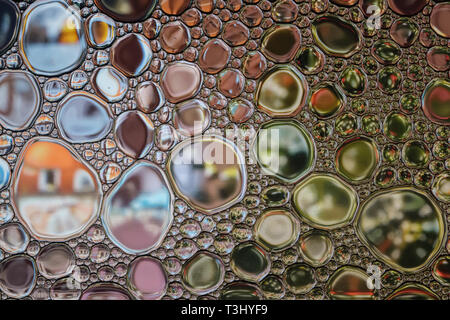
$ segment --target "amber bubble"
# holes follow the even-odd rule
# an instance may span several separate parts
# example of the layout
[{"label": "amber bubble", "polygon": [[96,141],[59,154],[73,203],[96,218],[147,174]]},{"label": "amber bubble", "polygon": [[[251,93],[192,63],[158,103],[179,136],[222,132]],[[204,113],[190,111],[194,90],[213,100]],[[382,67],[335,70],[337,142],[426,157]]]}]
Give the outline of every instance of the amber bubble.
[{"label": "amber bubble", "polygon": [[395,21],[392,25],[390,29],[390,35],[393,40],[402,47],[408,47],[412,45],[417,39],[419,35],[419,27],[416,22],[409,18],[400,18]]},{"label": "amber bubble", "polygon": [[439,35],[446,38],[450,38],[450,23],[449,19],[450,13],[450,3],[446,2],[442,3],[436,4],[433,8],[430,19],[430,24],[433,30]]},{"label": "amber bubble", "polygon": [[267,67],[267,62],[265,57],[258,51],[254,51],[252,52],[251,52],[244,58],[243,63],[243,72],[246,77],[252,79],[257,79],[263,74]]},{"label": "amber bubble", "polygon": [[185,11],[189,6],[191,2],[191,0],[160,0],[159,3],[161,8],[164,13],[171,15],[178,15]]}]

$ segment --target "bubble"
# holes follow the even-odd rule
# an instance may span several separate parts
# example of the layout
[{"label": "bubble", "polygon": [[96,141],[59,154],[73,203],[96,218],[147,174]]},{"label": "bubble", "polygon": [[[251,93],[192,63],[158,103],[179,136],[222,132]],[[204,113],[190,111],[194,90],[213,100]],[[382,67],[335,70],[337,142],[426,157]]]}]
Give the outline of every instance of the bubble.
[{"label": "bubble", "polygon": [[270,265],[267,253],[260,247],[256,244],[251,242],[246,242],[240,244],[234,248],[231,257],[230,266],[234,273],[242,279],[257,282],[261,280],[268,274],[270,269]]},{"label": "bubble", "polygon": [[198,62],[199,67],[205,72],[212,74],[215,74],[223,70],[226,66],[230,58],[231,54],[231,49],[226,43],[219,39],[212,39],[205,44],[200,52]]},{"label": "bubble", "polygon": [[450,48],[441,46],[437,46],[430,48],[430,49],[427,53],[427,61],[428,63],[434,70],[439,71],[446,71],[450,69]]},{"label": "bubble", "polygon": [[178,140],[177,135],[177,131],[176,133],[175,128],[169,125],[165,124],[163,124],[156,129],[155,136],[155,143],[158,148],[163,151],[167,151],[174,147]]},{"label": "bubble", "polygon": [[92,15],[85,21],[85,27],[87,39],[90,45],[96,48],[105,48],[112,44],[115,39],[115,22],[109,17],[100,13]]},{"label": "bubble", "polygon": [[138,108],[141,112],[149,113],[158,111],[166,102],[165,97],[160,87],[157,83],[146,81],[147,82],[142,82],[137,86],[136,91],[136,100]]},{"label": "bubble", "polygon": [[168,65],[164,70],[161,76],[161,86],[166,97],[169,102],[176,103],[183,101],[192,97],[198,93],[203,79],[202,74],[198,66],[187,62],[175,62]]},{"label": "bubble", "polygon": [[13,298],[22,298],[30,294],[36,282],[36,267],[33,259],[25,255],[15,255],[3,260],[0,264],[0,288],[4,293]]},{"label": "bubble", "polygon": [[336,155],[335,164],[337,173],[346,179],[355,183],[363,181],[371,177],[375,170],[379,162],[379,153],[376,145],[370,138],[362,137],[352,138],[348,140],[337,150]]},{"label": "bubble", "polygon": [[14,216],[14,212],[12,207],[8,204],[0,204],[0,224],[6,223],[11,221]]},{"label": "bubble", "polygon": [[290,0],[282,0],[276,2],[272,9],[272,17],[275,21],[280,22],[291,22],[295,20],[297,18],[298,14],[298,6],[294,1]]},{"label": "bubble", "polygon": [[418,168],[425,167],[428,163],[430,159],[430,151],[428,147],[421,141],[417,140],[411,140],[404,144],[402,151],[402,158],[405,164],[409,167],[414,168]]},{"label": "bubble", "polygon": [[393,40],[399,45],[404,48],[409,47],[414,44],[417,39],[419,35],[419,27],[416,22],[408,18],[398,18],[391,26],[390,31],[390,35]]},{"label": "bubble", "polygon": [[197,99],[192,99],[194,100],[189,100],[177,105],[176,106],[173,111],[173,117],[172,121],[175,128],[181,134],[185,136],[194,136],[202,133],[209,127],[211,120],[211,115],[208,107],[204,101]]},{"label": "bubble", "polygon": [[334,249],[333,243],[328,233],[323,231],[316,230],[312,230],[305,234],[300,237],[298,244],[299,250],[302,257],[306,262],[314,267],[325,265],[330,260],[333,255]]},{"label": "bubble", "polygon": [[127,78],[118,71],[112,67],[106,66],[95,70],[92,77],[92,83],[95,90],[98,95],[102,97],[109,102],[115,102],[119,101],[123,99],[128,89],[128,83]]},{"label": "bubble", "polygon": [[346,266],[337,270],[330,278],[327,284],[327,290],[329,295],[332,300],[371,300],[375,298],[373,289],[369,289],[367,285],[369,277],[362,269],[356,267]]},{"label": "bubble", "polygon": [[163,12],[170,15],[179,15],[189,7],[191,1],[189,0],[160,0],[159,3]]},{"label": "bubble", "polygon": [[139,257],[132,261],[129,267],[127,275],[127,283],[129,291],[138,299],[143,300],[156,300],[162,298],[166,292],[168,283],[166,273],[160,261],[150,257]]},{"label": "bubble", "polygon": [[296,264],[289,266],[286,270],[284,274],[284,279],[287,286],[290,291],[296,294],[303,294],[308,292],[315,286],[316,282],[314,271],[312,268],[305,264]]},{"label": "bubble", "polygon": [[412,125],[410,121],[407,116],[400,113],[395,113],[395,112],[388,115],[385,119],[383,127],[384,127],[384,132],[386,136],[390,139],[394,141],[403,141],[409,138],[411,134],[412,130]]},{"label": "bubble", "polygon": [[223,29],[222,34],[222,38],[228,45],[233,46],[238,46],[242,45],[246,43],[249,37],[249,30],[245,25],[238,21],[231,21],[227,23],[226,23]]},{"label": "bubble", "polygon": [[258,79],[264,72],[267,68],[267,62],[265,57],[258,51],[252,51],[254,52],[249,52],[245,58],[244,57],[243,63],[242,70],[243,68],[243,73],[247,78],[254,79]]},{"label": "bubble", "polygon": [[343,89],[351,96],[355,96],[363,94],[367,87],[367,76],[360,68],[356,67],[347,67],[342,73],[340,77],[340,83]]},{"label": "bubble", "polygon": [[225,269],[221,260],[218,256],[208,252],[199,252],[183,265],[182,276],[183,285],[190,291],[199,295],[203,295],[211,292],[217,289],[221,285],[224,280]]},{"label": "bubble", "polygon": [[37,114],[41,104],[41,92],[37,82],[33,76],[30,73],[22,71],[12,71],[6,70],[0,72],[0,96],[4,97],[0,100],[0,124],[4,127],[11,130],[22,130],[30,126]]},{"label": "bubble", "polygon": [[24,11],[19,40],[19,47],[27,67],[35,73],[48,76],[57,75],[68,72],[79,66],[85,55],[87,47],[82,26],[81,18],[78,13],[74,10],[65,2],[61,0],[42,0],[33,3]]},{"label": "bubble", "polygon": [[259,243],[262,246],[269,250],[282,250],[292,245],[297,240],[300,233],[300,226],[297,220],[289,211],[281,209],[273,209],[265,212],[259,217],[254,227],[254,233],[255,241]]},{"label": "bubble", "polygon": [[390,300],[440,300],[438,296],[430,290],[424,286],[420,284],[416,283],[409,283],[404,285],[400,288],[396,290],[390,295],[385,299]]},{"label": "bubble", "polygon": [[141,75],[149,66],[153,55],[150,44],[146,38],[142,35],[133,33],[125,36],[115,42],[111,49],[111,64],[120,71],[127,76],[132,77]]},{"label": "bubble", "polygon": [[219,74],[218,79],[218,83],[217,87],[220,92],[227,97],[232,98],[239,96],[242,92],[244,88],[245,82],[245,78],[242,73],[238,70],[234,69],[226,69]]},{"label": "bubble", "polygon": [[49,79],[44,85],[43,90],[43,94],[45,99],[51,102],[55,102],[61,100],[68,92],[68,87],[66,83],[61,80],[57,78],[52,78],[54,79]]},{"label": "bubble", "polygon": [[11,170],[9,164],[2,158],[0,158],[0,190],[4,189],[9,183],[11,176]]},{"label": "bubble", "polygon": [[19,219],[34,237],[44,240],[64,240],[72,238],[81,234],[93,223],[97,217],[102,196],[99,182],[94,171],[83,162],[73,148],[57,140],[46,138],[34,138],[27,143],[20,154],[14,173],[15,178],[11,190],[11,197]]},{"label": "bubble", "polygon": [[450,38],[450,26],[448,22],[448,17],[450,13],[450,3],[446,2],[444,3],[440,3],[435,5],[431,13],[430,20],[430,24],[432,29],[439,35],[446,38]]},{"label": "bubble", "polygon": [[299,30],[296,26],[292,25],[277,25],[266,31],[266,32],[263,36],[261,46],[261,52],[269,59],[277,63],[285,63],[293,60],[295,56],[301,45],[301,34]]},{"label": "bubble", "polygon": [[430,0],[388,0],[389,7],[396,13],[400,15],[409,16],[415,15],[416,14],[422,10],[429,1]]},{"label": "bubble", "polygon": [[116,284],[112,283],[95,283],[86,289],[81,295],[80,300],[131,300],[131,297],[128,291]]},{"label": "bubble", "polygon": [[60,103],[57,110],[56,121],[59,130],[63,138],[72,143],[81,143],[97,141],[106,137],[112,126],[112,117],[105,102],[93,95],[86,92],[79,91],[73,92],[66,96]]},{"label": "bubble", "polygon": [[312,24],[312,32],[314,39],[319,47],[328,54],[334,56],[347,58],[351,56],[360,49],[361,41],[361,35],[358,28],[350,22],[347,22],[335,16],[327,16],[318,17]]},{"label": "bubble", "polygon": [[276,117],[289,117],[294,116],[300,112],[306,101],[308,94],[308,84],[304,76],[295,68],[291,66],[286,65],[276,67],[267,72],[262,79],[259,84],[256,95],[256,99],[259,109],[271,116]]},{"label": "bubble", "polygon": [[289,189],[284,186],[280,185],[274,185],[276,186],[271,186],[263,190],[261,194],[261,199],[270,207],[274,207],[281,206],[285,205],[289,201],[290,195]]},{"label": "bubble", "polygon": [[443,256],[439,258],[438,258],[434,264],[433,267],[433,276],[441,283],[446,286],[450,285],[450,257],[448,256]]},{"label": "bubble", "polygon": [[156,0],[148,0],[144,1],[140,0],[94,0],[96,5],[99,9],[115,19],[116,20],[126,22],[134,22],[143,20],[147,18],[151,14],[155,7],[157,2]]},{"label": "bubble", "polygon": [[24,252],[28,245],[30,239],[28,234],[19,223],[10,223],[4,225],[0,227],[0,248],[6,252],[14,254]]},{"label": "bubble", "polygon": [[448,107],[450,100],[450,82],[444,79],[437,78],[433,80],[428,84],[423,93],[422,98],[422,108],[424,113],[430,121],[440,124],[446,125],[450,125],[450,112]]},{"label": "bubble", "polygon": [[442,244],[444,232],[444,224],[440,210],[429,198],[426,194],[411,187],[405,187],[377,193],[370,198],[362,207],[356,223],[358,236],[368,247],[374,255],[393,268],[409,272],[421,269],[432,259]]},{"label": "bubble", "polygon": [[262,11],[258,6],[254,5],[245,5],[242,10],[240,14],[240,19],[243,23],[249,27],[254,27],[260,25],[263,19],[264,15]]},{"label": "bubble", "polygon": [[235,123],[243,123],[250,119],[254,112],[254,108],[253,104],[249,101],[245,99],[241,98],[237,98],[229,102],[227,109],[230,120],[234,122]]},{"label": "bubble", "polygon": [[75,281],[71,278],[65,278],[63,279],[59,279],[51,286],[50,291],[50,296],[52,300],[78,300],[81,294],[80,285]]},{"label": "bubble", "polygon": [[140,161],[125,172],[115,186],[106,196],[103,207],[102,223],[110,239],[118,246],[127,253],[140,254],[146,253],[158,248],[171,225],[173,217],[173,196],[166,180],[164,173],[155,165],[147,161]]},{"label": "bubble", "polygon": [[162,48],[167,52],[173,54],[179,53],[188,47],[191,41],[191,36],[189,30],[182,22],[178,21],[174,21],[168,23],[163,26],[160,32],[159,39]]},{"label": "bubble", "polygon": [[442,173],[438,175],[434,181],[432,189],[433,194],[434,194],[437,199],[443,202],[448,203],[450,202],[450,174],[446,173]]},{"label": "bubble", "polygon": [[260,166],[264,169],[267,174],[275,176],[281,180],[287,182],[295,182],[310,172],[314,166],[315,162],[315,149],[310,134],[305,130],[301,124],[294,120],[280,120],[276,121],[270,121],[261,126],[253,144],[253,151]]},{"label": "bubble", "polygon": [[63,243],[53,243],[48,245],[41,249],[36,259],[37,267],[41,275],[45,276],[46,278],[53,279],[59,278],[71,274],[75,266],[75,256],[73,252],[70,247]]},{"label": "bubble", "polygon": [[260,284],[260,287],[265,297],[269,299],[282,299],[285,294],[285,290],[284,286],[282,282],[278,277],[269,275],[271,276],[267,276]]},{"label": "bubble", "polygon": [[186,140],[177,145],[172,151],[167,162],[167,168],[170,180],[175,188],[176,193],[193,207],[205,213],[214,213],[230,207],[241,200],[244,196],[247,177],[246,174],[245,163],[241,153],[233,143],[224,138],[217,136],[200,136],[190,140]]},{"label": "bubble", "polygon": [[330,82],[323,82],[318,85],[314,87],[311,93],[309,104],[311,111],[315,113],[318,117],[323,118],[328,118],[333,116],[340,112],[346,104],[346,96],[339,87],[334,84]]},{"label": "bubble", "polygon": [[114,128],[114,132],[118,147],[127,155],[133,158],[141,158],[147,155],[153,145],[154,125],[148,116],[141,112],[133,110],[122,113],[116,120]]},{"label": "bubble", "polygon": [[6,0],[2,0],[0,3],[0,19],[2,22],[2,33],[0,36],[0,53],[4,52],[12,46],[17,36],[19,23],[20,19],[20,12],[17,6],[14,2]]},{"label": "bubble", "polygon": [[321,72],[325,64],[325,56],[322,51],[314,46],[304,46],[299,51],[295,60],[301,71],[306,74],[315,74]]},{"label": "bubble", "polygon": [[249,283],[243,282],[234,282],[225,286],[221,291],[220,299],[223,300],[262,300],[262,293],[259,288],[255,285]]},{"label": "bubble", "polygon": [[386,64],[396,64],[401,56],[401,50],[399,46],[394,42],[386,39],[382,39],[374,43],[371,50],[372,54],[379,63]]},{"label": "bubble", "polygon": [[328,175],[317,174],[310,177],[297,185],[293,191],[293,199],[294,207],[300,216],[313,226],[318,228],[329,229],[334,229],[348,224],[352,221],[358,206],[358,197],[356,193],[352,188],[336,177]]}]

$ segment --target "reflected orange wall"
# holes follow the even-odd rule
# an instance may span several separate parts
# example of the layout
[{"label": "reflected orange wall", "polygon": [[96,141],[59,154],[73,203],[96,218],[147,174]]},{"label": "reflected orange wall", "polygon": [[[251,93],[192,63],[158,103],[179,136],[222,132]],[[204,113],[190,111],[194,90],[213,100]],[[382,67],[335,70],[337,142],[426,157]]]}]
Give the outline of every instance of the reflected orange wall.
[{"label": "reflected orange wall", "polygon": [[19,178],[18,192],[22,194],[37,194],[39,191],[38,187],[40,170],[59,169],[60,173],[60,189],[56,192],[61,193],[68,194],[73,192],[73,180],[76,171],[80,169],[87,171],[84,165],[76,160],[71,153],[71,152],[61,145],[56,143],[45,141],[37,141],[27,148],[23,161],[22,169]]}]

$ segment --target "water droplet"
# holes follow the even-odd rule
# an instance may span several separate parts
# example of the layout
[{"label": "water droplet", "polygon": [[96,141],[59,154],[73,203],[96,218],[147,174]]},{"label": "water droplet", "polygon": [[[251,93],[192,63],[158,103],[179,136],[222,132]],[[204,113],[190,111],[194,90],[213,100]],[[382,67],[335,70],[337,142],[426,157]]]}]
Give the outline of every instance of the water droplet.
[{"label": "water droplet", "polygon": [[98,13],[93,15],[92,15],[86,20],[85,25],[87,39],[90,45],[96,48],[105,48],[112,44],[115,39],[115,22],[109,17],[103,14]]},{"label": "water droplet", "polygon": [[116,102],[122,100],[126,93],[128,88],[128,83],[127,78],[118,71],[112,67],[106,66],[95,70],[92,77],[92,83],[95,90],[98,95],[102,97],[109,102]]},{"label": "water droplet", "polygon": [[50,279],[60,278],[70,274],[73,270],[75,266],[75,256],[73,252],[70,247],[63,243],[54,243],[48,245],[41,249],[36,259],[36,263],[40,274]]},{"label": "water droplet", "polygon": [[36,267],[33,259],[25,255],[16,255],[3,260],[0,264],[0,287],[4,293],[13,298],[21,298],[30,294],[36,282]]},{"label": "water droplet", "polygon": [[330,278],[327,285],[327,290],[331,299],[336,300],[370,300],[374,299],[374,291],[368,288],[367,284],[369,277],[362,269],[354,267],[346,266],[337,270]]},{"label": "water droplet", "polygon": [[300,47],[301,43],[301,34],[299,30],[296,26],[292,25],[277,25],[268,30],[264,35],[262,39],[261,48],[262,53],[269,59],[277,63],[285,63],[291,61],[295,56]]},{"label": "water droplet", "polygon": [[166,97],[169,102],[176,103],[183,101],[192,97],[197,94],[200,89],[201,84],[203,80],[202,73],[198,66],[194,64],[186,62],[176,62],[168,65],[164,70],[161,76],[161,81],[160,83]]},{"label": "water droplet", "polygon": [[168,281],[166,273],[160,261],[150,257],[138,257],[130,263],[127,275],[128,282],[127,282],[129,291],[138,299],[143,300],[156,300],[161,298],[166,293]]},{"label": "water droplet", "polygon": [[146,161],[140,161],[124,173],[114,187],[105,198],[102,219],[103,225],[111,240],[125,252],[136,254],[141,254],[146,253],[159,247],[163,238],[170,227],[173,218],[172,214],[173,206],[173,196],[166,180],[164,173],[155,165]]},{"label": "water droplet", "polygon": [[4,127],[11,130],[21,130],[27,128],[32,123],[39,109],[41,102],[41,91],[34,77],[29,73],[21,71],[2,71],[0,74],[0,96],[4,97],[0,100],[0,124]]},{"label": "water droplet", "polygon": [[111,49],[111,64],[127,76],[132,77],[140,75],[149,67],[153,54],[148,40],[143,35],[131,33],[125,36],[115,42]]},{"label": "water droplet", "polygon": [[394,268],[409,272],[423,268],[435,255],[443,242],[444,228],[444,222],[440,210],[429,198],[426,194],[412,188],[397,188],[384,192],[380,192],[371,197],[362,207],[356,223],[358,236],[379,259]]},{"label": "water droplet", "polygon": [[45,138],[34,138],[27,143],[20,154],[14,173],[15,178],[11,189],[13,202],[16,209],[17,216],[31,234],[38,239],[49,240],[64,240],[72,238],[81,234],[93,223],[97,217],[101,200],[101,193],[100,184],[94,172],[83,162],[74,149],[57,140]]},{"label": "water droplet", "polygon": [[446,125],[450,125],[450,108],[448,107],[450,102],[450,81],[443,79],[434,79],[428,84],[423,93],[422,98],[422,108],[424,112],[428,119],[436,123]]},{"label": "water droplet", "polygon": [[310,98],[309,106],[316,115],[321,118],[328,118],[334,116],[342,110],[346,104],[346,96],[339,87],[334,84],[330,82],[323,82],[313,88]]},{"label": "water droplet", "polygon": [[0,0],[0,21],[2,21],[2,32],[0,36],[0,53],[2,53],[11,47],[16,38],[18,32],[18,28],[20,19],[20,12],[18,8],[14,2],[7,0]]},{"label": "water droplet", "polygon": [[202,133],[209,127],[211,120],[211,115],[209,109],[207,105],[204,101],[197,99],[192,99],[194,100],[189,100],[177,105],[173,110],[173,117],[172,121],[174,126],[177,130],[179,134],[186,136],[194,136]]},{"label": "water droplet", "polygon": [[245,280],[257,282],[261,280],[267,275],[270,270],[270,265],[267,253],[260,247],[254,243],[250,242],[245,242],[247,243],[242,243],[235,247],[231,255],[230,266],[233,271],[241,278]]},{"label": "water droplet", "polygon": [[221,259],[217,256],[208,252],[199,252],[183,265],[182,274],[182,280],[185,287],[192,292],[199,295],[203,295],[215,290],[221,285],[224,279],[225,269]]},{"label": "water droplet", "polygon": [[99,9],[115,19],[119,21],[128,22],[134,22],[143,20],[147,18],[152,12],[156,5],[157,1],[155,0],[144,0],[146,1],[138,0],[94,0],[96,5]]}]

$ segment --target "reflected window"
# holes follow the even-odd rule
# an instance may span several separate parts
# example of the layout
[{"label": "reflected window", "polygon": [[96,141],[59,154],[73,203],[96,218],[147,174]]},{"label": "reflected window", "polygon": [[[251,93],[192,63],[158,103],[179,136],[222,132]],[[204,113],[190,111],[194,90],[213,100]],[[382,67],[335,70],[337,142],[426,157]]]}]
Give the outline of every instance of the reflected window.
[{"label": "reflected window", "polygon": [[82,169],[78,169],[75,173],[74,175],[73,184],[73,191],[77,193],[90,192],[95,191],[95,186],[91,176],[89,173]]},{"label": "reflected window", "polygon": [[42,193],[53,193],[59,190],[60,185],[61,181],[61,177],[60,170],[58,169],[42,169],[39,171],[38,184],[38,191]]}]

